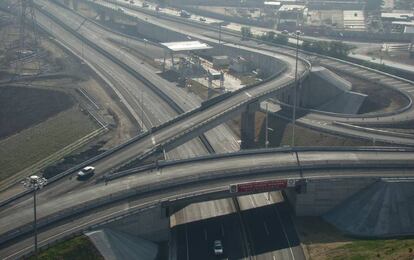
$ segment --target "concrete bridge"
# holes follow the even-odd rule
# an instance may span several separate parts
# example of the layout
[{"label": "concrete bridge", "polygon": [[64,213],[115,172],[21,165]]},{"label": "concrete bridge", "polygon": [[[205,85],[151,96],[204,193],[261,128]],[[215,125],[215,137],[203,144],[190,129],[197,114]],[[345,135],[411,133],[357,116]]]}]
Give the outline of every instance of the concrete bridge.
[{"label": "concrete bridge", "polygon": [[[284,149],[261,150],[217,155],[185,160],[164,162],[144,170],[129,171],[126,177],[125,172],[113,175],[109,182],[102,182],[53,199],[47,197],[47,188],[39,194],[39,208],[38,206],[40,237],[44,238],[54,235],[63,236],[117,219],[128,222],[126,216],[147,211],[142,216],[142,221],[151,220],[154,224],[143,224],[140,235],[144,237],[158,233],[161,239],[168,225],[168,217],[175,209],[189,203],[233,196],[281,189],[285,190],[287,197],[298,215],[324,215],[341,203],[358,193],[364,188],[385,178],[394,178],[405,179],[414,177],[414,151],[405,149],[375,148],[339,148],[319,148],[292,150]],[[0,239],[2,247],[0,254],[4,257],[15,252],[32,230],[32,217],[31,200],[27,199],[0,213],[1,222],[0,226],[1,234]],[[231,190],[231,185],[239,185],[239,191]],[[134,216],[135,221],[141,217]],[[115,178],[118,174],[123,178]]]}]

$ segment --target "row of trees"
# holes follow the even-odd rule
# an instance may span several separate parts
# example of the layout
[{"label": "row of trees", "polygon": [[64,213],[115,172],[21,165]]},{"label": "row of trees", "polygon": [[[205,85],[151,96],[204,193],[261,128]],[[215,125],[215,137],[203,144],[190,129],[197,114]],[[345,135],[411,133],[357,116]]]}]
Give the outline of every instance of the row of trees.
[{"label": "row of trees", "polygon": [[[328,55],[339,58],[345,58],[349,53],[352,47],[340,41],[316,41],[302,40],[302,44],[300,48],[306,51],[314,52],[319,54]],[[289,37],[284,34],[277,34],[272,31],[270,31],[258,37],[261,40],[277,44],[289,45]],[[242,38],[245,39],[253,37],[250,27],[242,27],[241,30]]]},{"label": "row of trees", "polygon": [[267,33],[260,36],[259,35],[259,39],[263,40],[264,41],[272,42],[273,43],[286,45],[287,44],[289,39],[287,35],[279,34],[276,35],[276,33],[272,31],[268,32]]},{"label": "row of trees", "polygon": [[[381,6],[384,4],[384,0],[366,0],[366,5],[365,9],[368,11],[373,11],[371,12],[379,11],[381,10]],[[412,10],[414,7],[414,1],[412,0],[395,0],[395,4],[394,5],[396,9],[405,10]]]},{"label": "row of trees", "polygon": [[302,44],[302,48],[303,50],[331,56],[338,58],[346,58],[349,53],[351,49],[351,46],[340,41],[310,41],[304,40]]}]

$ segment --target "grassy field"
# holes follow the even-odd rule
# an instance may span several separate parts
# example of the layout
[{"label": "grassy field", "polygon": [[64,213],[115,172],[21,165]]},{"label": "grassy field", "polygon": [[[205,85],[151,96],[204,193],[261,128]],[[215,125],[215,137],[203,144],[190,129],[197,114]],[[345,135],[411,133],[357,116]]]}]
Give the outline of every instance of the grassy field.
[{"label": "grassy field", "polygon": [[414,260],[414,239],[400,239],[378,240],[362,240],[348,237],[342,234],[332,226],[318,217],[296,217],[295,222],[301,240],[308,252],[310,260],[359,260],[379,259],[384,260],[389,260],[396,259],[401,260],[407,259]]},{"label": "grassy field", "polygon": [[[50,248],[46,250],[41,252],[38,256],[37,260],[53,260],[60,259],[65,260],[63,259],[74,260],[93,260],[104,259],[96,249],[94,246],[86,236],[80,236],[57,244]],[[34,256],[28,259],[36,259]]]},{"label": "grassy field", "polygon": [[328,259],[335,259],[342,260],[349,259],[353,260],[376,259],[381,259],[385,260],[398,259],[400,260],[405,259],[410,260],[414,258],[413,247],[414,249],[414,239],[400,240],[392,239],[394,240],[357,240],[327,251]]},{"label": "grassy field", "polygon": [[83,113],[76,106],[59,114],[31,128],[21,131],[20,133],[0,141],[0,165],[3,165],[0,169],[0,181],[27,167],[83,137],[97,128],[95,124],[89,117]]}]

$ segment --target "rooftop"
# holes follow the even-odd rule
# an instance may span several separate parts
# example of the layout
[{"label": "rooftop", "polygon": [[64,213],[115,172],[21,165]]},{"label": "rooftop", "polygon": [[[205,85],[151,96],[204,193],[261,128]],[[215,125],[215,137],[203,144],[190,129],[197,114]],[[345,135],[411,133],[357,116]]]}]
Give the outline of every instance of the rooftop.
[{"label": "rooftop", "polygon": [[185,51],[200,50],[211,49],[212,47],[205,43],[203,43],[199,41],[180,41],[178,42],[169,42],[161,43],[161,44],[171,51],[176,52]]},{"label": "rooftop", "polygon": [[281,11],[301,11],[305,9],[306,8],[305,5],[284,5],[278,10]]}]

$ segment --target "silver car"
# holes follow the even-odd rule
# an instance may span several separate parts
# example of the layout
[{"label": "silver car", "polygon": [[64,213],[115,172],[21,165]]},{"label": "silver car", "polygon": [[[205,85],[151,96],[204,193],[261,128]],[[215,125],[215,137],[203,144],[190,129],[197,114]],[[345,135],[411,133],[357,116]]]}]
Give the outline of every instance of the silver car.
[{"label": "silver car", "polygon": [[217,255],[222,255],[223,253],[223,248],[221,240],[215,240],[214,243],[214,248],[213,246],[214,252],[214,254]]},{"label": "silver car", "polygon": [[85,178],[92,176],[94,174],[95,168],[91,166],[86,166],[88,167],[85,167],[77,173],[77,175],[78,179]]}]

